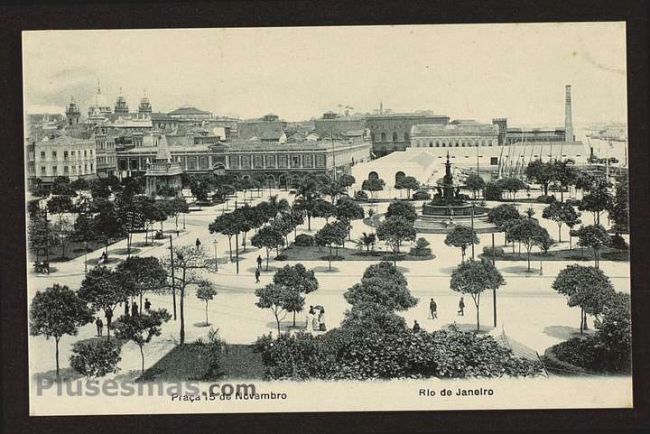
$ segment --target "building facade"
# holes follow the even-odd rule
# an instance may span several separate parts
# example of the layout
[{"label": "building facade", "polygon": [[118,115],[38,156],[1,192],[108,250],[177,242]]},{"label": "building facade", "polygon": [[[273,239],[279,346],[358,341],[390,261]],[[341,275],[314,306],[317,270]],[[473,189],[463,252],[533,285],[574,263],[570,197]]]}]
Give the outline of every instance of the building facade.
[{"label": "building facade", "polygon": [[414,125],[431,124],[446,125],[449,121],[449,117],[426,114],[414,113],[394,114],[390,113],[367,116],[365,119],[365,127],[370,130],[372,145],[372,152],[377,157],[383,156],[395,151],[403,151],[411,145],[411,129]]},{"label": "building facade", "polygon": [[[33,143],[33,150],[29,148],[33,153],[33,176],[44,182],[52,182],[57,176],[66,176],[73,180],[80,178],[92,178],[97,176],[95,141],[91,139],[81,139],[63,135],[56,137],[46,137],[39,141]],[[31,172],[28,166],[28,174]],[[30,159],[28,155],[28,163]]]},{"label": "building facade", "polygon": [[411,130],[411,147],[420,148],[438,148],[471,147],[498,146],[499,138],[499,130],[496,125],[488,124],[481,124],[474,121],[455,121],[447,125],[437,124],[428,124],[414,125]]}]

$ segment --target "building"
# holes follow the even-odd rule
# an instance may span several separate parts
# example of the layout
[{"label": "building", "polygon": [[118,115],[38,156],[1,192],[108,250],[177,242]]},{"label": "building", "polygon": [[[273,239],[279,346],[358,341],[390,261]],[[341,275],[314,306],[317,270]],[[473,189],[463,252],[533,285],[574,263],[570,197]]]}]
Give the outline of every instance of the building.
[{"label": "building", "polygon": [[341,116],[331,111],[323,114],[322,118],[314,120],[314,133],[318,134],[321,138],[326,138],[331,136],[336,137],[340,137],[351,131],[365,131],[365,120],[359,117]]},{"label": "building", "polygon": [[138,113],[150,115],[152,112],[152,107],[150,101],[145,92],[145,93],[140,101],[140,103],[138,109]]},{"label": "building", "polygon": [[151,163],[147,165],[145,176],[146,183],[145,188],[145,195],[155,198],[158,194],[159,190],[163,187],[175,190],[178,197],[182,196],[182,181],[181,177],[183,170],[178,162],[172,160],[171,154],[167,145],[166,137],[162,135],[158,143],[156,156]]},{"label": "building", "polygon": [[386,114],[380,113],[381,114],[370,115],[365,118],[365,127],[370,130],[372,145],[372,152],[377,157],[383,156],[395,151],[402,151],[411,145],[411,140],[410,135],[411,129],[414,125],[433,124],[446,125],[449,121],[449,116],[441,116],[424,113],[390,113]]},{"label": "building", "polygon": [[66,110],[66,122],[67,126],[73,127],[78,125],[80,121],[81,115],[80,111],[76,103],[72,97],[71,100]]},{"label": "building", "polygon": [[32,146],[28,146],[28,152],[33,152],[33,156],[28,154],[28,176],[30,176],[29,164],[33,164],[31,175],[36,178],[40,178],[42,182],[52,182],[57,176],[66,176],[73,180],[80,178],[92,178],[97,176],[95,141],[90,139],[80,139],[65,135],[58,136],[46,136],[41,140],[33,142]]},{"label": "building", "polygon": [[94,104],[90,106],[88,110],[88,118],[89,122],[93,122],[100,123],[106,121],[109,117],[112,112],[111,108],[107,103],[105,98],[101,91],[101,87],[98,81],[97,87],[97,91],[95,97]]},{"label": "building", "polygon": [[499,141],[499,130],[496,125],[488,124],[482,124],[475,121],[467,120],[458,120],[448,124],[423,124],[413,125],[411,129],[411,147],[420,148],[438,148],[471,147],[497,146]]},{"label": "building", "polygon": [[114,108],[114,113],[119,114],[128,114],[129,110],[128,105],[125,98],[122,94],[122,88],[120,88],[120,93],[116,100]]},{"label": "building", "polygon": [[292,176],[308,173],[319,174],[327,174],[335,177],[345,173],[350,173],[353,166],[370,160],[370,142],[365,138],[360,140],[336,141],[324,140],[289,143],[279,143],[274,146],[270,146],[265,142],[259,140],[237,141],[229,145],[221,145],[212,147],[216,154],[221,154],[225,157],[223,167],[218,164],[216,168],[238,177],[264,177],[267,185],[276,186],[285,186]]},{"label": "building", "polygon": [[198,109],[192,106],[183,106],[179,108],[168,113],[170,117],[184,121],[200,121],[207,120],[212,118],[212,113]]},{"label": "building", "polygon": [[278,116],[274,114],[267,114],[261,118],[249,120],[240,121],[237,126],[237,138],[240,140],[249,140],[258,141],[266,143],[282,143],[286,141],[287,137],[285,131],[286,123],[280,120]]}]

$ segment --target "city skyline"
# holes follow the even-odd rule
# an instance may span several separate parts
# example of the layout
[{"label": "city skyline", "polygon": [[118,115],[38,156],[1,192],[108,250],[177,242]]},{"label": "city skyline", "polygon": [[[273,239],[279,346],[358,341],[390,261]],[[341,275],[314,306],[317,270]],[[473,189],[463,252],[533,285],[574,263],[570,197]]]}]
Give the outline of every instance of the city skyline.
[{"label": "city skyline", "polygon": [[[62,113],[73,96],[84,113],[92,102],[99,79],[107,103],[112,107],[121,90],[134,112],[145,89],[155,111],[167,112],[186,104],[221,115],[253,119],[271,111],[288,121],[308,120],[330,110],[341,111],[348,105],[361,114],[377,109],[380,103],[396,112],[427,110],[459,119],[470,118],[488,122],[493,117],[507,117],[512,124],[562,125],[564,112],[563,95],[565,83],[574,88],[574,124],[626,121],[625,27],[624,23],[565,23],[561,24],[405,26],[223,29],[24,32],[23,36],[25,107],[26,113]],[[51,66],[54,51],[61,61]],[[540,45],[540,32],[545,42]]]}]

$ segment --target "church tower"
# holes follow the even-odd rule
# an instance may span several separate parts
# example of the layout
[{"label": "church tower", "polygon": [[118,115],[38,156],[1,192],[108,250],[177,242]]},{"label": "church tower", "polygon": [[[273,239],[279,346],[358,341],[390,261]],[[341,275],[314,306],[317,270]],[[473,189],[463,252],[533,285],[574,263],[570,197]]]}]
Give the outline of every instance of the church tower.
[{"label": "church tower", "polygon": [[120,88],[120,93],[116,101],[114,108],[114,113],[119,114],[128,114],[129,112],[128,106],[125,98],[122,93],[122,88]]},{"label": "church tower", "polygon": [[149,99],[146,94],[146,91],[145,91],[139,105],[138,112],[141,114],[151,114],[152,112],[152,108]]},{"label": "church tower", "polygon": [[68,126],[74,126],[79,124],[80,118],[80,112],[78,107],[76,103],[72,97],[71,100],[66,110],[66,118]]}]

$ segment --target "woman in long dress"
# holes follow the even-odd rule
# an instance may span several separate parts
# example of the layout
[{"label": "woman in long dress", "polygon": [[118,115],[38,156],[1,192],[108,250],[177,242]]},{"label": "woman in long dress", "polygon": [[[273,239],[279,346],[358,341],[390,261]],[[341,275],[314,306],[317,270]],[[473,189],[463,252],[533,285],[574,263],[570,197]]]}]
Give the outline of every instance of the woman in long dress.
[{"label": "woman in long dress", "polygon": [[319,329],[319,321],[320,311],[315,309],[314,308],[314,313],[312,316],[312,331],[318,331]]}]

